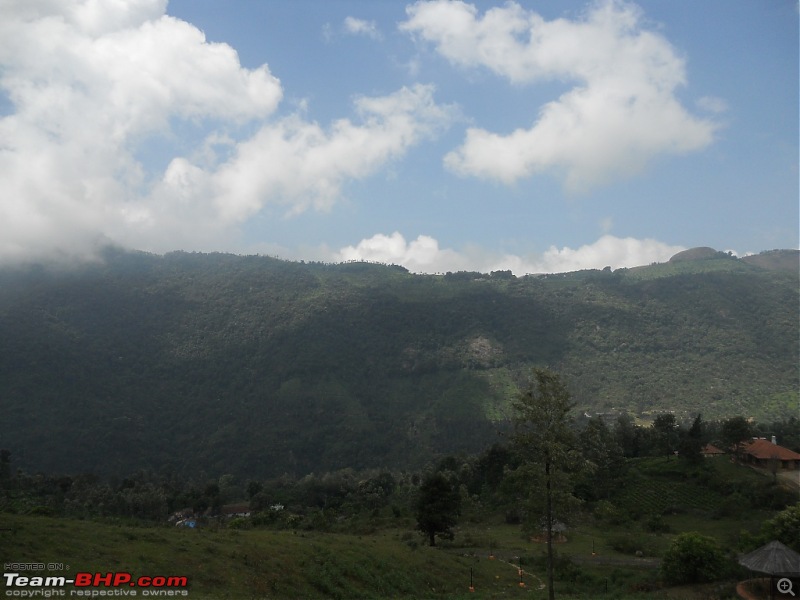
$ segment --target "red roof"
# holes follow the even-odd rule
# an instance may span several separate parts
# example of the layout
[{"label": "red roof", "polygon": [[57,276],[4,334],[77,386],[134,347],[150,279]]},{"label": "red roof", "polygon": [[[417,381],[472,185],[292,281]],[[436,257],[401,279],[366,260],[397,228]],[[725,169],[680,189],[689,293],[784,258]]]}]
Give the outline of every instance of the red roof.
[{"label": "red roof", "polygon": [[800,454],[789,449],[773,443],[769,440],[763,439],[756,439],[746,444],[743,448],[744,452],[758,459],[762,459],[766,460],[775,458],[781,460],[800,460]]},{"label": "red roof", "polygon": [[725,452],[719,448],[709,443],[701,451],[702,454],[710,455],[725,454]]}]

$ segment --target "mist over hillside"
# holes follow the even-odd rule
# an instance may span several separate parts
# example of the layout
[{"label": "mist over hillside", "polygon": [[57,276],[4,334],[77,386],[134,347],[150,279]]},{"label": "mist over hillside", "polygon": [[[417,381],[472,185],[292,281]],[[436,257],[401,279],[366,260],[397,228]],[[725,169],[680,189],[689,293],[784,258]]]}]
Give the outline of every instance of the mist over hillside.
[{"label": "mist over hillside", "polygon": [[798,252],[774,251],[741,259],[703,248],[666,263],[636,268],[522,277],[507,272],[412,275],[401,267],[361,263],[335,265],[285,262],[270,257],[177,253],[162,256],[107,250],[104,262],[58,270],[42,266],[0,270],[0,447],[11,450],[16,465],[29,470],[127,472],[140,468],[171,469],[186,473],[295,474],[345,467],[415,467],[442,453],[478,450],[495,441],[507,418],[509,400],[532,366],[547,366],[560,371],[569,383],[577,411],[591,412],[629,411],[643,417],[669,409],[686,418],[701,410],[705,419],[741,414],[770,420],[796,414],[798,395]]}]

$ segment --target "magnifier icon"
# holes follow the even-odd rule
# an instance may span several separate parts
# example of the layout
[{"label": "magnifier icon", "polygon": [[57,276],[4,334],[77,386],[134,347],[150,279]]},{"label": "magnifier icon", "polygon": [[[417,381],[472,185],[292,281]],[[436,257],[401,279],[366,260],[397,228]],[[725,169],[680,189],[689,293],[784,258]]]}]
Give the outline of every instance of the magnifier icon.
[{"label": "magnifier icon", "polygon": [[786,578],[782,578],[778,580],[776,586],[778,591],[782,594],[789,594],[793,597],[796,596],[793,590],[793,583],[791,579]]}]

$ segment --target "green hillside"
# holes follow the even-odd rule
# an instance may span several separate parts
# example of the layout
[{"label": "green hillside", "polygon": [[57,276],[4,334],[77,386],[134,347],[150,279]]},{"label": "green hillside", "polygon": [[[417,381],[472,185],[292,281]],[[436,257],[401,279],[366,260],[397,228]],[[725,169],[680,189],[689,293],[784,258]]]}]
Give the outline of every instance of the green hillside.
[{"label": "green hillside", "polygon": [[118,525],[47,518],[4,515],[0,523],[11,532],[1,534],[0,542],[9,542],[12,535],[20,550],[2,553],[19,562],[40,561],[65,565],[46,574],[73,577],[76,572],[130,572],[134,577],[162,575],[187,578],[188,587],[171,589],[174,595],[187,589],[189,598],[204,600],[268,598],[446,598],[465,597],[469,594],[470,570],[483,598],[492,597],[491,591],[523,596],[526,590],[519,590],[517,572],[502,563],[485,560],[479,566],[475,560],[421,546],[412,551],[397,535],[386,533],[369,536],[283,531],[244,531],[208,528],[196,530],[148,526]]},{"label": "green hillside", "polygon": [[[266,521],[263,514],[249,519],[206,519],[196,528],[175,527],[172,523],[118,518],[80,519],[0,511],[0,554],[6,561],[43,564],[30,575],[75,577],[75,573],[130,573],[133,578],[158,576],[186,578],[186,586],[149,590],[197,600],[309,598],[546,598],[545,545],[523,533],[521,526],[503,522],[499,509],[472,502],[459,521],[452,540],[441,540],[435,548],[427,546],[408,513],[410,498],[393,497],[394,509],[371,510],[324,522],[296,515],[292,525]],[[748,571],[735,569],[735,554],[760,545],[764,522],[776,516],[776,510],[753,509],[744,498],[768,488],[768,477],[724,459],[709,459],[701,466],[661,457],[632,460],[624,482],[610,500],[588,508],[571,521],[566,536],[558,541],[555,586],[559,599],[651,598],[692,600],[731,596],[736,581],[749,576]],[[710,536],[731,551],[724,576],[712,584],[671,587],[664,582],[658,565],[677,534],[694,530]],[[671,497],[659,499],[651,491],[671,492]],[[143,597],[143,589],[122,588]]]},{"label": "green hillside", "polygon": [[646,417],[649,411],[674,410],[680,416],[702,411],[705,419],[740,414],[771,420],[795,414],[798,403],[798,270],[764,267],[720,253],[634,269],[516,277],[507,272],[414,276],[401,267],[359,263],[337,265],[292,263],[266,257],[177,253],[161,256],[108,250],[104,262],[63,270],[35,267],[0,271],[0,390],[4,416],[0,423],[0,447],[11,449],[15,465],[31,471],[129,473],[140,467],[169,468],[185,473],[227,473],[272,476],[342,468],[419,466],[439,454],[482,449],[504,428],[510,394],[532,365],[548,366],[562,372],[581,411],[627,410]]}]

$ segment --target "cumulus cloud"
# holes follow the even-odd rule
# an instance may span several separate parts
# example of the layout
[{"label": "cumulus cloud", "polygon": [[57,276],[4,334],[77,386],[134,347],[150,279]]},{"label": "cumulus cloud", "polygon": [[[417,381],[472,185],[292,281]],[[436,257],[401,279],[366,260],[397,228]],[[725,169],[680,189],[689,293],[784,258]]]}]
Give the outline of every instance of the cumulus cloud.
[{"label": "cumulus cloud", "polygon": [[377,234],[370,238],[362,240],[355,246],[348,246],[340,250],[332,259],[339,261],[359,260],[402,265],[412,271],[420,273],[433,273],[445,270],[445,266],[459,265],[456,270],[464,269],[468,263],[468,259],[451,250],[439,248],[438,241],[430,236],[420,235],[414,240],[407,242],[403,235],[395,231],[392,235]]},{"label": "cumulus cloud", "polygon": [[669,245],[653,239],[620,238],[612,235],[604,235],[592,244],[583,245],[576,249],[566,247],[558,248],[552,245],[535,264],[540,272],[565,272],[583,269],[601,269],[608,265],[614,269],[632,267],[667,261],[670,257],[686,248],[682,246]]},{"label": "cumulus cloud", "polygon": [[375,22],[373,21],[368,21],[349,16],[344,19],[344,29],[347,33],[357,35],[364,35],[377,41],[383,38]]},{"label": "cumulus cloud", "polygon": [[709,96],[703,96],[696,101],[697,106],[701,109],[713,113],[719,114],[727,112],[729,107],[725,100],[717,97]]},{"label": "cumulus cloud", "polygon": [[417,85],[383,97],[363,97],[356,100],[356,110],[362,122],[358,125],[347,119],[337,120],[327,131],[315,123],[292,118],[264,127],[250,139],[240,144],[233,158],[221,166],[212,176],[212,188],[215,192],[215,201],[223,218],[240,221],[254,214],[267,202],[289,204],[292,212],[299,212],[311,207],[323,210],[329,209],[339,195],[342,180],[362,178],[389,160],[399,156],[419,140],[432,135],[452,118],[452,110],[434,103],[432,87]]},{"label": "cumulus cloud", "polygon": [[202,249],[229,242],[237,225],[270,203],[288,213],[332,207],[346,179],[365,177],[449,123],[453,109],[435,104],[431,87],[417,85],[379,97],[356,98],[353,119],[339,119],[326,128],[298,114],[279,118],[276,113],[283,96],[283,86],[266,64],[254,69],[243,68],[235,50],[225,43],[210,43],[195,26],[165,14],[167,0],[74,0],[10,0],[0,7],[0,91],[12,106],[10,113],[0,118],[0,175],[5,187],[0,209],[0,261],[57,254],[90,255],[95,244],[110,241],[156,251],[185,247]]},{"label": "cumulus cloud", "polygon": [[332,256],[332,260],[339,261],[361,260],[402,265],[413,272],[431,274],[466,270],[486,273],[499,270],[510,270],[516,275],[543,273],[561,273],[586,269],[627,268],[665,261],[685,248],[650,239],[621,238],[610,235],[604,235],[593,243],[575,249],[567,247],[560,248],[553,246],[539,256],[525,257],[509,254],[495,257],[478,248],[471,248],[460,251],[440,248],[437,240],[429,236],[421,235],[409,242],[398,231],[390,235],[378,234],[363,240],[356,245],[342,248]]},{"label": "cumulus cloud", "polygon": [[639,7],[617,0],[598,2],[579,20],[547,20],[513,2],[489,10],[481,17],[473,5],[453,0],[420,1],[407,8],[408,18],[399,28],[430,44],[453,65],[462,68],[484,68],[520,87],[553,80],[575,83],[571,90],[541,107],[532,107],[533,125],[504,135],[478,127],[468,129],[464,143],[445,157],[445,164],[456,173],[498,180],[508,184],[540,172],[551,171],[563,174],[568,190],[579,191],[639,172],[655,157],[664,154],[679,154],[698,150],[712,143],[716,126],[712,121],[700,119],[687,112],[676,97],[676,90],[686,84],[685,62],[662,35],[644,28]]}]

